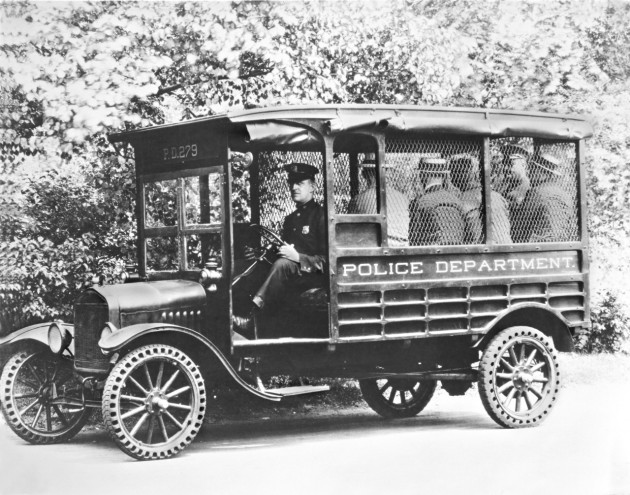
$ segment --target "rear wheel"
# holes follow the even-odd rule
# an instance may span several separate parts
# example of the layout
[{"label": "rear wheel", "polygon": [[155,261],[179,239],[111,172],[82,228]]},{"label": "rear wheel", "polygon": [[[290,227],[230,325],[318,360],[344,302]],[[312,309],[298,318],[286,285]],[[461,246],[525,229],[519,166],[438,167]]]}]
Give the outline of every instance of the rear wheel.
[{"label": "rear wheel", "polygon": [[413,379],[393,378],[385,378],[383,379],[363,379],[359,381],[361,391],[365,401],[376,412],[386,418],[402,418],[415,416],[424,409],[431,399],[436,389],[437,384],[435,380],[418,381]]},{"label": "rear wheel", "polygon": [[491,340],[484,352],[479,367],[479,391],[483,405],[488,413],[495,422],[504,427],[511,428],[532,427],[546,419],[556,402],[560,389],[560,373],[558,365],[558,355],[551,339],[538,330],[528,327],[512,327],[502,331]]},{"label": "rear wheel", "polygon": [[170,346],[155,344],[139,348],[124,356],[114,367],[106,381],[102,405],[103,418],[108,431],[123,452],[136,459],[155,459],[172,457],[180,452],[193,441],[202,425],[206,406],[206,396],[204,380],[198,367],[184,352]]},{"label": "rear wheel", "polygon": [[14,432],[23,439],[34,444],[44,444],[64,442],[75,436],[87,422],[90,412],[83,404],[81,381],[74,375],[72,361],[52,354],[46,350],[36,352],[22,350],[11,357],[5,366],[0,379],[1,390],[0,395],[2,411],[7,423]]}]

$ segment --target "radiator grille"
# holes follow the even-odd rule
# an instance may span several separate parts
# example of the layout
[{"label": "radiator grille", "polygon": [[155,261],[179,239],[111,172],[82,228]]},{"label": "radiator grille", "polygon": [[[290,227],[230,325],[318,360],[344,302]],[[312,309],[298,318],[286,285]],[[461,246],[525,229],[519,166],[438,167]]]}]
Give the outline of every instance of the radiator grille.
[{"label": "radiator grille", "polygon": [[93,292],[87,292],[81,296],[75,306],[75,367],[79,372],[100,373],[107,372],[109,368],[109,363],[107,357],[103,355],[98,345],[100,334],[105,324],[108,320],[108,306],[104,300],[97,294]]}]

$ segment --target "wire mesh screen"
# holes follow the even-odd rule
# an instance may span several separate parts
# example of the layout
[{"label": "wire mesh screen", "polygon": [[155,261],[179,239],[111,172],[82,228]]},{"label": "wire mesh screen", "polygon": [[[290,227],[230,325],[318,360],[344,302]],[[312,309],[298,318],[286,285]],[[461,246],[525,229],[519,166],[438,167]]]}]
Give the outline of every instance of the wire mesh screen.
[{"label": "wire mesh screen", "polygon": [[323,205],[324,198],[323,175],[322,171],[323,161],[322,153],[316,152],[297,152],[271,151],[258,153],[259,180],[260,224],[276,232],[281,233],[285,217],[296,209],[291,197],[287,182],[287,175],[282,166],[294,162],[304,163],[315,166],[320,171],[315,177],[316,182],[314,200]]},{"label": "wire mesh screen", "polygon": [[[376,213],[376,200],[370,201],[366,196],[365,200],[358,201],[356,195],[358,180],[362,180],[361,186],[361,190],[365,190],[370,189],[364,178],[360,179],[357,175],[357,171],[350,171],[350,155],[347,153],[335,153],[333,161],[333,175],[335,206],[335,214],[342,214],[352,213],[361,214]],[[365,154],[359,154],[361,162],[365,160]]]},{"label": "wire mesh screen", "polygon": [[505,138],[491,140],[492,179],[491,181],[493,194],[504,200],[509,211],[510,235],[511,242],[522,243],[579,241],[578,214],[578,181],[576,147],[574,142],[561,142],[523,138],[519,139]]},{"label": "wire mesh screen", "polygon": [[408,206],[408,233],[398,231],[398,236],[410,245],[446,245],[483,243],[485,239],[481,160],[482,140],[436,138],[432,139],[406,137],[388,139],[386,145],[386,160],[385,167],[387,178],[388,227],[401,224],[396,218],[390,218],[390,213],[397,212],[400,217],[406,203]]}]

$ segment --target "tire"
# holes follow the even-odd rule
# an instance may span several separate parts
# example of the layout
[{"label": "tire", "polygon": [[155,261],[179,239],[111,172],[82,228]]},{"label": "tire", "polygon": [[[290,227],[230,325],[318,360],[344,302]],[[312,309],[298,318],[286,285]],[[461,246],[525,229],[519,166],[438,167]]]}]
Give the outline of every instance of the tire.
[{"label": "tire", "polygon": [[391,378],[383,379],[363,379],[358,381],[364,399],[371,408],[380,415],[386,418],[403,418],[415,416],[423,410],[432,398],[437,386],[437,380],[418,381],[411,379]]},{"label": "tire", "polygon": [[558,355],[551,339],[538,330],[528,327],[512,327],[502,331],[493,338],[484,351],[479,368],[479,393],[483,404],[490,417],[498,424],[507,428],[519,428],[535,426],[547,418],[557,401],[560,389],[561,377],[558,362]]},{"label": "tire", "polygon": [[206,394],[204,380],[198,367],[185,353],[171,346],[155,344],[139,348],[124,356],[114,367],[106,380],[102,404],[103,419],[108,431],[121,450],[135,459],[164,459],[178,454],[193,441],[202,425],[206,407]]},{"label": "tire", "polygon": [[90,410],[82,405],[82,383],[74,374],[72,361],[54,355],[45,349],[41,351],[21,351],[12,356],[5,365],[0,378],[0,399],[2,411],[8,425],[18,436],[32,444],[48,444],[64,442],[75,436],[89,419]]}]

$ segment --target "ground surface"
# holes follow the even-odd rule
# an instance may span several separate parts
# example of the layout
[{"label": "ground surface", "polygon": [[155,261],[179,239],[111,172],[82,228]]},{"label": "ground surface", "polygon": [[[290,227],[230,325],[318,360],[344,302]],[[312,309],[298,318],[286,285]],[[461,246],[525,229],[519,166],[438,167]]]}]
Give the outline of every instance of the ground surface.
[{"label": "ground surface", "polygon": [[0,424],[0,493],[124,494],[128,493],[307,494],[535,494],[609,495],[630,493],[630,433],[628,384],[630,380],[630,357],[562,357],[565,385],[557,407],[547,421],[536,429],[506,430],[498,427],[486,414],[474,389],[462,397],[451,397],[441,391],[417,418],[385,422],[365,407],[355,405],[356,392],[351,389],[278,408],[261,408],[253,419],[244,420],[239,413],[228,416],[212,415],[197,439],[181,456],[167,461],[135,462],[120,452],[101,428],[90,428],[68,444],[53,446],[29,446],[13,435],[5,424]]}]

